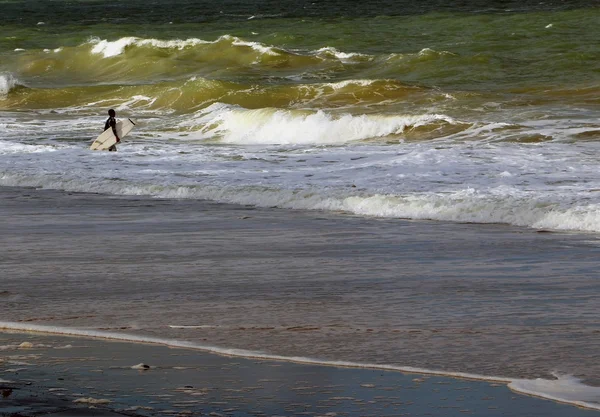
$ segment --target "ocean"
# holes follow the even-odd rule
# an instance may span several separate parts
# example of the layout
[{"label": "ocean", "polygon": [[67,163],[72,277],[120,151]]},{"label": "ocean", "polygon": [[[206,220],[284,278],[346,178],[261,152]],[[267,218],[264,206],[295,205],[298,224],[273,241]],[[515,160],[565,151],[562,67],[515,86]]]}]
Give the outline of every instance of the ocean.
[{"label": "ocean", "polygon": [[[558,2],[526,7],[528,2],[485,2],[455,9],[432,2],[367,3],[347,7],[345,2],[307,4],[263,2],[236,4],[184,1],[166,6],[159,3],[137,2],[106,6],[98,2],[5,2],[0,47],[1,185],[23,185],[79,191],[201,199],[295,209],[341,210],[358,215],[483,223],[499,223],[553,230],[600,231],[597,154],[600,65],[597,23],[600,11],[592,2]],[[118,117],[130,117],[140,125],[118,157],[87,152],[87,144],[102,130],[108,108],[115,108]]]},{"label": "ocean", "polygon": [[[216,328],[233,328],[247,317],[250,327],[279,329],[297,325],[264,318],[262,291],[284,285],[269,306],[282,315],[288,298],[287,273],[276,274],[276,262],[263,265],[265,275],[255,271],[254,280],[226,278],[223,288],[210,281],[216,293],[247,285],[253,288],[244,313],[221,312],[205,320],[174,321],[182,288],[174,271],[163,289],[170,313],[162,320],[154,316],[141,327],[127,326],[128,333],[141,334],[273,354],[394,367],[412,367],[493,378],[547,378],[556,370],[576,400],[598,405],[597,336],[598,276],[593,260],[600,246],[600,117],[600,8],[597,1],[411,1],[129,1],[125,2],[0,0],[0,185],[157,200],[165,214],[183,203],[209,202],[280,211],[293,218],[299,212],[335,218],[348,229],[339,236],[350,237],[356,220],[385,241],[391,229],[416,221],[414,248],[404,242],[401,249],[422,258],[391,285],[394,273],[385,263],[401,268],[391,249],[370,245],[368,265],[361,273],[362,284],[350,287],[357,298],[336,313],[323,306],[320,314],[299,310],[294,319],[308,318],[301,326],[327,327],[327,323],[348,322],[361,330],[378,329],[385,334],[374,343],[362,334],[354,346],[350,330],[330,344],[328,332],[314,336],[307,332],[305,342],[289,347],[283,334],[279,349],[261,336],[243,337],[210,334]],[[444,259],[443,277],[460,277],[466,291],[476,291],[452,322],[478,319],[479,332],[494,327],[493,336],[459,348],[468,333],[453,332],[442,352],[427,348],[428,338],[406,347],[412,354],[404,355],[398,337],[415,325],[438,328],[457,307],[455,298],[440,304],[441,311],[415,309],[433,320],[381,318],[406,302],[401,285],[429,288],[416,297],[430,308],[457,288],[437,283],[421,269]],[[89,151],[89,144],[102,130],[110,108],[121,118],[131,118],[137,126],[114,153]],[[124,309],[122,315],[86,320],[78,313],[77,327],[97,331],[134,320],[122,291],[104,292],[105,302]],[[309,286],[333,288],[352,275],[355,263],[343,261],[320,272],[313,264]],[[4,307],[7,323],[30,317],[16,298]],[[508,354],[522,336],[528,351],[522,362]],[[500,350],[491,349],[508,333],[513,342]],[[532,336],[519,332],[542,324],[549,326]],[[48,315],[68,312],[48,302]],[[347,253],[360,258],[362,251],[349,244]],[[187,317],[196,317],[193,301],[186,305]],[[535,356],[554,352],[551,362]],[[66,326],[65,319],[41,324]],[[436,252],[418,252],[421,244]],[[399,308],[409,316],[413,306]],[[446,234],[464,239],[456,244]],[[512,278],[508,291],[502,278]],[[577,299],[586,305],[579,310],[574,304]],[[380,282],[371,288],[368,277]],[[310,255],[296,261],[310,263]],[[303,226],[317,234],[320,228]]]}]

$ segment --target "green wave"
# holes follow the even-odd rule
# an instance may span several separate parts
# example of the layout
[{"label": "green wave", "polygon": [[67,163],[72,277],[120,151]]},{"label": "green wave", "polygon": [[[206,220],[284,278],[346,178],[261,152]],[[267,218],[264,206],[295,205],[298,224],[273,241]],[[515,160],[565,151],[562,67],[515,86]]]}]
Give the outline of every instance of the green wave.
[{"label": "green wave", "polygon": [[[154,83],[194,76],[235,81],[269,83],[299,82],[354,79],[393,79],[407,83],[418,83],[423,85],[482,90],[494,90],[544,83],[553,86],[580,81],[592,83],[598,82],[600,55],[593,37],[574,32],[573,15],[563,29],[560,23],[548,24],[545,16],[536,16],[535,26],[530,27],[532,18],[516,17],[489,20],[487,28],[481,18],[460,20],[438,17],[427,25],[450,25],[449,40],[439,38],[442,34],[430,27],[436,34],[417,43],[413,41],[403,46],[398,39],[391,39],[381,45],[365,47],[360,40],[340,43],[325,39],[318,43],[313,41],[303,45],[299,36],[290,36],[294,41],[286,42],[287,38],[221,35],[212,41],[194,37],[170,38],[149,38],[126,36],[111,39],[92,38],[76,45],[68,44],[51,49],[16,48],[10,52],[4,51],[1,69],[10,71],[26,82],[44,87],[69,85]],[[472,35],[460,32],[459,22],[471,24]],[[560,34],[570,30],[568,41]],[[510,34],[503,25],[512,25]]]},{"label": "green wave", "polygon": [[340,59],[319,51],[299,53],[261,44],[226,35],[212,42],[194,38],[182,40],[163,40],[126,37],[113,41],[94,39],[76,47],[62,47],[51,50],[20,51],[16,58],[16,66],[13,70],[21,76],[31,78],[39,77],[50,83],[63,84],[67,82],[73,83],[124,82],[138,82],[170,79],[186,75],[204,75],[237,77],[250,76],[258,71],[276,74],[280,76],[292,75],[304,71],[314,71],[342,69],[343,65]]},{"label": "green wave", "polygon": [[339,108],[405,101],[421,101],[428,102],[445,99],[444,95],[434,90],[407,85],[391,80],[351,80],[334,83],[267,85],[237,83],[196,77],[187,80],[137,85],[102,85],[47,88],[30,88],[21,86],[11,89],[5,97],[0,99],[0,109],[47,109],[77,107],[118,106],[126,104],[132,108],[171,111],[183,113],[191,112],[218,102],[235,105],[250,109],[269,107],[302,107]]}]

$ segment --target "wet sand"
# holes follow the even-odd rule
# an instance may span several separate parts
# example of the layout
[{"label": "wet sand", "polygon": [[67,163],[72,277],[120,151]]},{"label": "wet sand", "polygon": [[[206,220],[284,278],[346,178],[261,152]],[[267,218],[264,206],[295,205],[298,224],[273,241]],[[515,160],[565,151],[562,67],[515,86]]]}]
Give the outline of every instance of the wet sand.
[{"label": "wet sand", "polygon": [[191,341],[209,345],[262,351],[279,355],[420,367],[435,370],[521,378],[553,378],[553,372],[582,376],[587,383],[598,384],[600,373],[597,315],[600,305],[597,259],[600,254],[600,242],[596,235],[539,232],[500,225],[481,225],[372,219],[330,213],[264,209],[191,200],[169,200],[70,193],[58,191],[0,187],[0,240],[3,250],[1,262],[0,315],[5,321],[115,331]]},{"label": "wet sand", "polygon": [[162,346],[28,333],[0,333],[0,379],[0,389],[7,394],[0,398],[0,415],[5,416],[163,416],[333,416],[463,416],[592,417],[596,412],[513,393],[503,384],[373,370],[341,368],[270,361],[261,361],[215,355],[192,350],[171,348]]},{"label": "wet sand", "polygon": [[0,187],[0,243],[4,249],[0,265],[0,316],[5,322],[94,330],[192,342],[200,345],[243,349],[275,355],[308,357],[326,361],[343,361],[421,368],[443,372],[464,372],[493,377],[553,379],[553,372],[575,375],[592,385],[599,381],[597,310],[600,306],[596,267],[600,248],[596,235],[548,233],[499,225],[478,225],[360,218],[343,214],[264,209],[191,200],[166,200]]}]

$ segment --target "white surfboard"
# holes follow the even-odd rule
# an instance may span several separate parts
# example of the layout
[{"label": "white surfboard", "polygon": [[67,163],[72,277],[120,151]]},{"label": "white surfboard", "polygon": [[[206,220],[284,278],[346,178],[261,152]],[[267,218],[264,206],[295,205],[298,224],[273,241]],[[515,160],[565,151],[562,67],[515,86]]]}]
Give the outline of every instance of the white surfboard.
[{"label": "white surfboard", "polygon": [[[97,137],[91,145],[90,148],[92,150],[108,150],[109,148],[117,143],[116,138],[111,127]],[[116,130],[118,135],[120,139],[122,139],[131,132],[135,125],[136,124],[129,119],[125,119],[127,120],[118,121],[116,125]]]}]

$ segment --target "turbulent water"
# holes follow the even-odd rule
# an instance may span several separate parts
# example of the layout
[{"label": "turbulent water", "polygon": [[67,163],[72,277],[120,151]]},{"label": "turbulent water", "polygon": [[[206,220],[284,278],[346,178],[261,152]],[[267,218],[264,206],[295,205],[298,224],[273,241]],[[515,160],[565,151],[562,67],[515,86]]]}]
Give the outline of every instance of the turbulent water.
[{"label": "turbulent water", "polygon": [[[600,47],[600,8],[597,1],[472,1],[457,6],[445,1],[203,1],[199,0],[103,2],[98,1],[0,0],[0,184],[113,194],[209,200],[269,207],[345,212],[362,216],[478,223],[500,223],[537,229],[600,232]],[[114,153],[89,151],[90,142],[102,131],[109,107],[117,110],[117,118],[131,118],[138,125]]]},{"label": "turbulent water", "polygon": [[[438,2],[286,2],[209,2],[181,0],[175,3],[141,2],[107,5],[102,2],[4,1],[0,37],[0,184],[36,186],[70,190],[207,199],[256,205],[346,211],[362,215],[521,225],[537,228],[600,231],[600,174],[598,169],[600,56],[598,44],[600,10],[595,2],[480,2],[453,8]],[[108,108],[116,108],[118,117],[131,117],[139,126],[115,155],[89,153],[88,144],[102,129]]]}]

